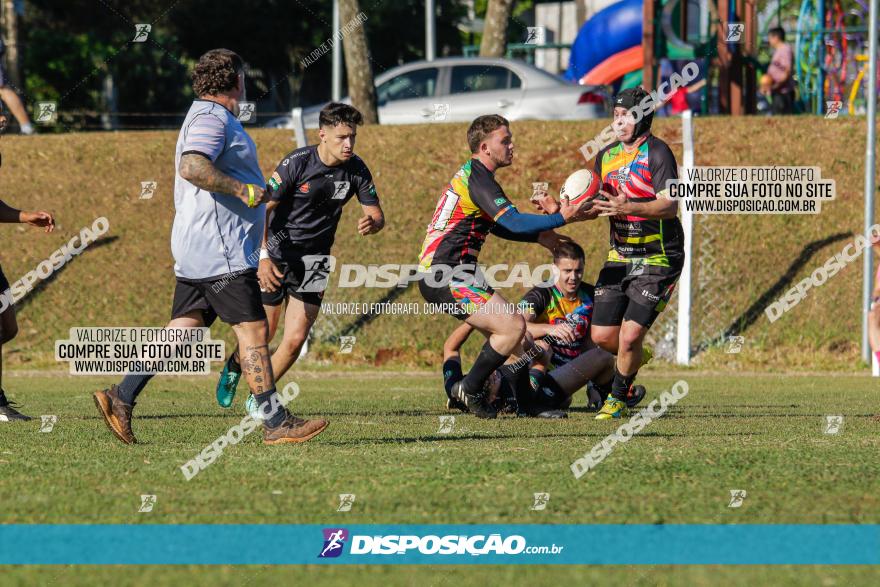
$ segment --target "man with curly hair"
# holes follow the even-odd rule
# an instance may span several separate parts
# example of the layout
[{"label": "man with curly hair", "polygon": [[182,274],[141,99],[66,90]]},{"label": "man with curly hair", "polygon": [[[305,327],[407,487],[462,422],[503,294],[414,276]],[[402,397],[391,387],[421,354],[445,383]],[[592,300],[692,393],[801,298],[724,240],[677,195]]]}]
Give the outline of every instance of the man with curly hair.
[{"label": "man with curly hair", "polygon": [[[328,423],[323,420],[305,420],[293,416],[280,403],[275,393],[275,381],[268,349],[268,327],[256,272],[265,224],[265,203],[269,197],[257,157],[255,145],[238,120],[239,106],[245,95],[244,63],[238,55],[226,49],[214,49],[202,55],[192,73],[193,89],[197,96],[183,123],[176,147],[175,212],[171,241],[177,279],[169,328],[189,328],[210,326],[217,317],[232,326],[242,353],[244,375],[264,417],[264,444],[305,442],[325,429]],[[128,445],[136,442],[131,426],[131,417],[136,398],[154,374],[130,373],[119,384],[93,394],[96,404],[107,425],[117,438]]]}]

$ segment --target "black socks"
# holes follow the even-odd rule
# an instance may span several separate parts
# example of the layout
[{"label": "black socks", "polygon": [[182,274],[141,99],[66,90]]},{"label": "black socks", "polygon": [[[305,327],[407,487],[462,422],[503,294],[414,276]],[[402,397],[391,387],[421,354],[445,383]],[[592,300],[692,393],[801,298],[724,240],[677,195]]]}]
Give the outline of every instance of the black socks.
[{"label": "black socks", "polygon": [[514,392],[515,398],[520,411],[524,410],[531,405],[534,392],[529,376],[528,362],[522,364],[516,363],[502,366],[500,369],[502,376],[507,382],[509,386]]},{"label": "black socks", "polygon": [[477,358],[468,374],[463,378],[463,389],[465,393],[473,395],[479,393],[483,388],[484,383],[494,371],[503,365],[508,357],[499,353],[493,349],[488,340],[483,346]]},{"label": "black socks", "polygon": [[[275,428],[284,422],[288,414],[287,409],[278,402],[275,387],[263,393],[254,395],[258,403],[259,408],[265,419],[264,420],[265,425],[271,428]],[[273,402],[272,396],[276,396]]]},{"label": "black socks", "polygon": [[236,373],[242,373],[240,362],[235,358],[235,352],[233,352],[227,361],[227,367],[229,371]]},{"label": "black socks", "polygon": [[624,376],[618,371],[615,364],[614,373],[614,377],[612,383],[611,396],[620,401],[626,401],[627,394],[638,373],[631,374],[633,375]]},{"label": "black socks", "polygon": [[452,386],[463,378],[461,363],[460,359],[448,359],[443,364],[442,370],[445,390],[448,397],[451,397],[451,392]]},{"label": "black socks", "polygon": [[136,398],[143,390],[151,379],[153,378],[154,374],[137,375],[133,374],[127,374],[117,387],[119,391],[119,398],[124,404],[134,405]]}]

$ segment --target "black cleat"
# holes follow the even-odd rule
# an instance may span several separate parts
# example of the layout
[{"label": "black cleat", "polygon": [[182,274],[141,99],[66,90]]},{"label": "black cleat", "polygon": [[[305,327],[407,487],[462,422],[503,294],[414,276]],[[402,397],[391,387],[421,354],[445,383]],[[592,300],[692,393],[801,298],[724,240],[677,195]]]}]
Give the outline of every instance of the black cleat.
[{"label": "black cleat", "polygon": [[21,421],[31,421],[33,418],[21,413],[16,409],[18,405],[11,402],[3,406],[0,406],[0,422]]},{"label": "black cleat", "polygon": [[628,391],[625,401],[627,408],[633,408],[639,404],[644,398],[646,394],[646,388],[641,385],[632,385]]},{"label": "black cleat", "polygon": [[453,385],[451,392],[452,398],[458,400],[466,406],[469,412],[473,413],[477,418],[486,419],[496,419],[497,413],[492,406],[488,404],[483,394],[469,394],[464,392],[462,388],[463,382],[459,381]]},{"label": "black cleat", "polygon": [[454,410],[458,410],[464,413],[468,413],[469,411],[466,405],[455,397],[450,397],[447,399],[446,406],[447,410],[453,411]]}]

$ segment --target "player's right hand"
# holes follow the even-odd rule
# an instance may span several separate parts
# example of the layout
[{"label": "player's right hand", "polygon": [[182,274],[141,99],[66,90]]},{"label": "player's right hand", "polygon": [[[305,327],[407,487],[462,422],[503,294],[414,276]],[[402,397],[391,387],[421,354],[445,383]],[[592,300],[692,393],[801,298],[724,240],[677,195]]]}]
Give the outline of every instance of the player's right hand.
[{"label": "player's right hand", "polygon": [[265,292],[274,292],[280,287],[283,274],[272,261],[271,259],[263,259],[259,261],[257,275],[261,290]]},{"label": "player's right hand", "polygon": [[561,342],[572,344],[576,339],[576,331],[566,322],[562,322],[557,324],[550,330],[549,335]]},{"label": "player's right hand", "polygon": [[53,231],[55,226],[55,221],[53,216],[50,212],[42,211],[27,212],[23,211],[20,216],[21,222],[37,227],[45,227],[45,232],[49,233]]}]

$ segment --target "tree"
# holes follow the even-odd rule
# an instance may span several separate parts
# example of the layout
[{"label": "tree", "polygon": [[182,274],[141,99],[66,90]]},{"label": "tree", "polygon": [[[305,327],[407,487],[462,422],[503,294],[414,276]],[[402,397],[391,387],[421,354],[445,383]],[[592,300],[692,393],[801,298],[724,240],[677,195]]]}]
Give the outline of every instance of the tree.
[{"label": "tree", "polygon": [[378,124],[378,115],[376,101],[376,94],[369,49],[363,24],[367,17],[360,10],[358,0],[339,0],[341,31],[334,31],[334,35],[344,35],[344,54],[346,65],[348,87],[352,105],[362,113],[365,124]]},{"label": "tree", "polygon": [[484,57],[492,57],[499,58],[505,56],[506,48],[507,27],[511,14],[513,0],[489,0],[487,8],[479,56]]}]

